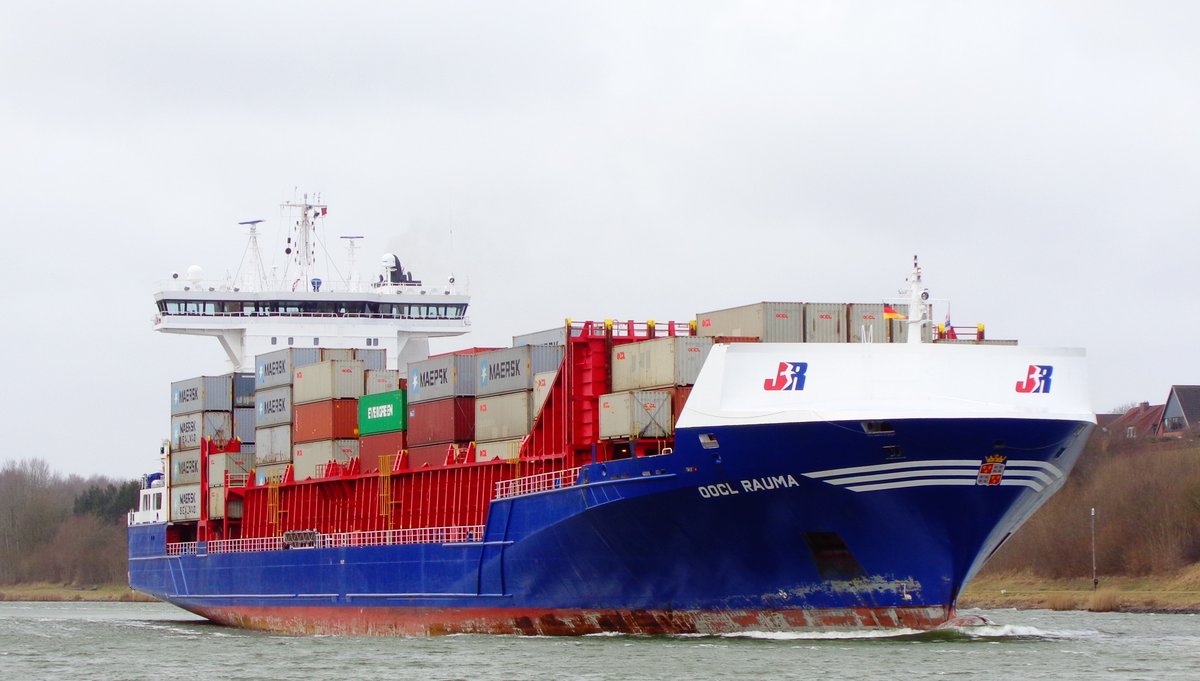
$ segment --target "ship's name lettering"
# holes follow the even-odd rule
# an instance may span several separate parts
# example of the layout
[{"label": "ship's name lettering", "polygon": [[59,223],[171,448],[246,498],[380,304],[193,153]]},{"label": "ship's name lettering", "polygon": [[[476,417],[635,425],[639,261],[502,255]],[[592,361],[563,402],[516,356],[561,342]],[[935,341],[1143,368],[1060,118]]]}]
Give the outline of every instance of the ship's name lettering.
[{"label": "ship's name lettering", "polygon": [[721,483],[699,486],[698,491],[701,497],[706,499],[719,497],[736,495],[743,492],[750,493],[794,487],[798,487],[800,483],[791,475],[778,475],[774,476],[739,480],[737,484],[742,489],[737,489],[733,483]]},{"label": "ship's name lettering", "polygon": [[419,373],[419,383],[420,387],[427,387],[437,385],[442,385],[448,383],[447,372],[447,368],[442,368],[424,371]]},{"label": "ship's name lettering", "polygon": [[521,376],[520,363],[520,359],[514,359],[496,363],[493,363],[488,366],[488,381],[493,380]]},{"label": "ship's name lettering", "polygon": [[368,419],[386,418],[394,415],[394,405],[390,404],[383,405],[368,407],[367,412]]}]

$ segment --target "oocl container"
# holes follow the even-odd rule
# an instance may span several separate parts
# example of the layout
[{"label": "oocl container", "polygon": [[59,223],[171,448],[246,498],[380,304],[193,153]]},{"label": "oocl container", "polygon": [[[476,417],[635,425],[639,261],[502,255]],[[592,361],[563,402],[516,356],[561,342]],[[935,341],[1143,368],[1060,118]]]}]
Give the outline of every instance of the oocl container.
[{"label": "oocl container", "polygon": [[806,303],[805,308],[805,342],[838,342],[843,343],[848,341],[847,324],[847,305],[834,303]]},{"label": "oocl container", "polygon": [[795,302],[764,302],[698,314],[696,320],[697,336],[740,336],[757,337],[763,342],[802,342],[804,338],[803,304]]},{"label": "oocl container", "polygon": [[317,348],[287,348],[259,355],[255,359],[255,391],[291,384],[293,371],[298,367],[316,363],[321,361],[321,350]]},{"label": "oocl container", "polygon": [[293,461],[294,479],[298,481],[318,477],[324,465],[335,462],[340,463],[346,463],[359,455],[359,444],[357,439],[338,439],[296,444],[293,448]]},{"label": "oocl container", "polygon": [[182,485],[174,485],[170,487],[170,513],[172,521],[200,520],[201,490],[199,483]]},{"label": "oocl container", "polygon": [[600,406],[600,436],[605,439],[620,438],[653,438],[669,436],[673,432],[672,397],[669,391],[628,391],[603,395],[599,398]]},{"label": "oocl container", "polygon": [[292,455],[292,427],[288,424],[278,426],[256,429],[255,460],[256,465],[290,463]]},{"label": "oocl container", "polygon": [[430,402],[410,403],[408,409],[408,440],[410,447],[455,441],[460,442],[475,440],[475,397],[452,397]]},{"label": "oocl container", "polygon": [[365,394],[369,395],[395,391],[400,389],[400,372],[396,370],[371,370],[369,369],[365,371]]},{"label": "oocl container", "polygon": [[256,426],[260,428],[286,424],[291,424],[293,415],[292,398],[292,385],[284,385],[279,387],[260,390],[255,394]]},{"label": "oocl container", "polygon": [[292,437],[294,444],[325,440],[357,438],[359,434],[358,423],[358,405],[355,399],[337,399],[295,405],[293,414]]},{"label": "oocl container", "polygon": [[612,350],[612,387],[614,391],[621,391],[694,384],[712,346],[713,340],[709,337],[666,337],[616,346]]},{"label": "oocl container", "polygon": [[355,359],[355,350],[348,348],[320,348],[321,361],[340,360],[346,361]]},{"label": "oocl container", "polygon": [[531,405],[532,395],[530,391],[478,397],[475,402],[475,439],[490,441],[520,437],[529,433],[532,423]]},{"label": "oocl container", "polygon": [[293,385],[292,398],[295,405],[326,400],[357,398],[364,393],[364,375],[363,362],[356,360],[329,360],[313,365],[296,368],[293,373]]},{"label": "oocl container", "polygon": [[172,450],[168,457],[168,485],[177,485],[198,484],[200,480],[200,469],[201,461],[200,449]]},{"label": "oocl container", "polygon": [[406,430],[407,408],[404,391],[397,391],[366,395],[358,400],[358,426],[360,435],[366,435]]},{"label": "oocl container", "polygon": [[386,370],[386,350],[382,348],[358,348],[353,350],[353,359],[363,361],[365,370],[370,371],[375,371]]},{"label": "oocl container", "polygon": [[524,437],[476,443],[476,461],[502,460],[515,460],[519,458],[522,444]]},{"label": "oocl container", "polygon": [[255,455],[251,452],[237,452],[231,453],[210,454],[207,458],[208,462],[208,486],[213,487],[224,486],[226,473],[232,476],[247,476],[254,465]]},{"label": "oocl container", "polygon": [[557,375],[557,370],[540,372],[534,374],[533,401],[532,411],[535,416],[540,412],[543,405],[550,392]]},{"label": "oocl container", "polygon": [[477,396],[484,396],[531,390],[534,386],[534,374],[557,369],[562,363],[564,347],[555,345],[528,345],[515,348],[503,349],[479,354]]},{"label": "oocl container", "polygon": [[179,415],[207,411],[230,411],[233,407],[233,375],[228,374],[220,376],[202,376],[171,383],[171,415]]},{"label": "oocl container", "polygon": [[208,494],[209,512],[208,517],[212,519],[221,519],[225,518],[234,519],[242,518],[243,514],[243,498],[237,497],[230,499],[228,506],[228,513],[226,513],[226,488],[217,487],[215,488],[210,488]]},{"label": "oocl container", "polygon": [[455,354],[441,356],[409,364],[408,373],[408,402],[412,404],[433,401],[458,396],[472,396],[476,394],[478,360],[478,354]]},{"label": "oocl container", "polygon": [[171,420],[171,437],[172,449],[179,450],[198,448],[202,440],[210,438],[218,444],[224,446],[233,436],[233,426],[231,412],[202,412],[173,416]]}]

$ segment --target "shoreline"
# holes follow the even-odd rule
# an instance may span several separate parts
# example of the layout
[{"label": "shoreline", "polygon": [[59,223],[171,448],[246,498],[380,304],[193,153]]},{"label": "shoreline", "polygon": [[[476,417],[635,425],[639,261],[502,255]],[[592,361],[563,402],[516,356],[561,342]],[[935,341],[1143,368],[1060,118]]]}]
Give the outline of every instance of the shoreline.
[{"label": "shoreline", "polygon": [[61,602],[159,602],[155,599],[134,591],[124,584],[106,585],[73,586],[43,583],[0,585],[0,601]]}]

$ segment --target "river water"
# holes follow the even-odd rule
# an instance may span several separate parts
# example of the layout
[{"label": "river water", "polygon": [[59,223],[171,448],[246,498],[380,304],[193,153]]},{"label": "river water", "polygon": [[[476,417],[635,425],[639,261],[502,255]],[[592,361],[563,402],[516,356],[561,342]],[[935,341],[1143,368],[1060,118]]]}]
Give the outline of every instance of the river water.
[{"label": "river water", "polygon": [[5,681],[31,679],[144,679],[190,681],[205,679],[561,679],[821,679],[920,679],[933,678],[1001,680],[1200,679],[1200,615],[1099,613],[1001,610],[984,612],[995,625],[940,632],[833,632],[670,637],[592,636],[577,638],[494,636],[457,636],[421,638],[291,637],[222,628],[169,605],[154,603],[44,603],[0,602],[0,677]]}]

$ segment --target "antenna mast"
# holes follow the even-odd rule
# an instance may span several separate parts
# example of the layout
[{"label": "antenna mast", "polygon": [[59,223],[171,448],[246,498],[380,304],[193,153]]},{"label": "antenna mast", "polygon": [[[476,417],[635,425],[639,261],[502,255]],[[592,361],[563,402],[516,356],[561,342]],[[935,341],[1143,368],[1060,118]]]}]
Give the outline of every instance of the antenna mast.
[{"label": "antenna mast", "polygon": [[296,234],[295,238],[284,252],[293,256],[299,268],[299,277],[293,285],[293,291],[298,285],[305,291],[311,291],[311,279],[312,269],[315,263],[315,220],[327,214],[327,206],[319,202],[319,196],[314,196],[314,203],[309,203],[308,195],[304,194],[301,203],[289,202],[282,204],[282,208],[300,209],[301,217],[296,223]]},{"label": "antenna mast", "polygon": [[360,291],[360,285],[359,278],[356,269],[356,241],[364,237],[360,235],[342,236],[340,238],[346,240],[349,264],[347,276],[344,283],[348,291]]}]

